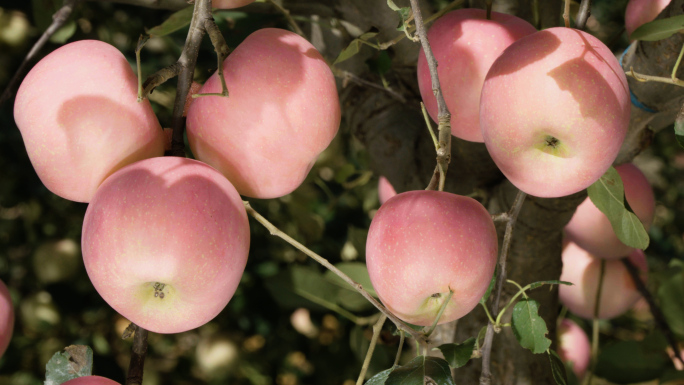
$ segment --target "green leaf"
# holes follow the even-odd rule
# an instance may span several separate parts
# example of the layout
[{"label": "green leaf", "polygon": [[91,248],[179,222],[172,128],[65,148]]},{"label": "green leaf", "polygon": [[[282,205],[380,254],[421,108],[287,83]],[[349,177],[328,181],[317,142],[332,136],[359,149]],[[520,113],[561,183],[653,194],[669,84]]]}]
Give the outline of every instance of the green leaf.
[{"label": "green leaf", "polygon": [[[377,294],[372,286],[366,265],[360,262],[343,262],[335,265],[338,269],[347,275],[356,282],[362,285],[363,287],[368,293],[377,298]],[[325,277],[329,282],[333,283],[341,288],[358,293],[357,291],[341,278],[331,271],[325,271]]]},{"label": "green leaf", "polygon": [[485,305],[495,285],[498,271],[498,264],[495,269],[494,273],[490,281],[490,283],[485,293],[481,299],[479,300],[480,304]]},{"label": "green leaf", "polygon": [[406,26],[406,21],[410,17],[411,13],[411,7],[400,7],[395,4],[392,0],[387,0],[388,5],[391,9],[399,14],[401,21],[397,29],[399,31],[404,31]]},{"label": "green leaf", "polygon": [[358,38],[353,40],[339,55],[333,64],[334,65],[349,59],[358,53],[362,44],[366,44],[368,40],[376,36],[378,34],[375,32],[367,32],[362,35]]},{"label": "green leaf", "polygon": [[336,308],[338,299],[339,287],[329,282],[317,269],[308,266],[292,265],[275,276],[266,281],[266,287],[280,305],[286,308],[306,307],[318,310],[327,309],[332,310]]},{"label": "green leaf", "polygon": [[562,360],[554,350],[550,349],[548,352],[552,373],[556,384],[561,385],[568,385],[567,375],[564,364]]},{"label": "green leaf", "polygon": [[674,128],[676,139],[679,145],[684,148],[684,114],[680,113],[679,112],[676,119],[674,124]]},{"label": "green leaf", "polygon": [[628,246],[643,249],[647,248],[649,243],[649,237],[643,225],[633,212],[628,211],[625,207],[624,194],[624,187],[618,172],[611,166],[604,175],[587,189],[590,198],[592,202],[600,211],[606,215],[610,222],[613,229],[619,240]]},{"label": "green leaf", "polygon": [[367,381],[364,385],[384,385],[389,375],[393,369],[392,368],[384,370],[378,373]]},{"label": "green leaf", "polygon": [[519,301],[514,307],[512,317],[512,329],[521,346],[530,350],[536,354],[544,353],[551,346],[551,340],[546,337],[548,330],[544,320],[538,315],[539,302],[529,298]]},{"label": "green leaf", "polygon": [[471,358],[475,345],[475,338],[471,337],[461,344],[451,343],[447,344],[443,344],[437,347],[442,352],[450,367],[455,368],[459,368],[465,365]]},{"label": "green leaf", "polygon": [[545,281],[540,281],[530,284],[529,290],[532,290],[540,287],[546,285],[559,285],[561,284],[571,286],[573,285],[573,283],[564,281],[556,280],[549,280]]},{"label": "green leaf", "polygon": [[168,35],[189,25],[192,19],[194,7],[189,6],[174,13],[160,25],[147,30],[147,34],[153,37],[159,37]]},{"label": "green leaf", "polygon": [[670,18],[660,19],[644,24],[635,30],[630,36],[630,40],[656,41],[668,38],[683,29],[684,29],[684,15],[679,15]]},{"label": "green leaf", "polygon": [[93,353],[90,347],[81,345],[72,345],[65,348],[63,352],[56,352],[46,365],[46,378],[45,385],[58,385],[75,378],[92,375],[93,357]]},{"label": "green leaf", "polygon": [[649,381],[658,378],[664,370],[672,365],[671,361],[665,351],[667,343],[663,336],[657,332],[648,336],[641,341],[622,341],[604,346],[598,358],[596,370],[597,375],[613,383],[623,384]]},{"label": "green leaf", "polygon": [[662,311],[669,325],[673,332],[680,336],[684,336],[684,276],[681,272],[672,276],[662,283],[658,290],[658,298],[659,296]]},{"label": "green leaf", "polygon": [[76,32],[77,26],[76,22],[74,20],[70,20],[57,30],[50,38],[50,42],[58,44],[63,44],[67,42],[74,34]]},{"label": "green leaf", "polygon": [[440,385],[455,385],[451,376],[451,372],[448,363],[444,359],[433,357],[418,356],[405,365],[394,369],[389,375],[384,385],[423,385],[425,377],[429,377],[435,382]]}]

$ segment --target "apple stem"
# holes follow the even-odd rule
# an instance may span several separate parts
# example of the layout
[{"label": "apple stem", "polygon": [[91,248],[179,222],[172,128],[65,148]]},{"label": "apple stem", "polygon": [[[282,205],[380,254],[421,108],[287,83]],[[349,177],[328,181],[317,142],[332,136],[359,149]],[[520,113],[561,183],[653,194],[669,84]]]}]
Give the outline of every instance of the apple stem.
[{"label": "apple stem", "polygon": [[563,16],[564,21],[565,25],[566,28],[570,28],[570,6],[571,0],[565,0],[565,4]]},{"label": "apple stem", "polygon": [[373,335],[371,339],[369,348],[368,349],[362,366],[361,371],[357,380],[356,385],[362,385],[372,357],[379,336],[382,328],[387,318],[386,314],[382,314],[376,323],[373,327]]},{"label": "apple stem", "polygon": [[487,0],[486,3],[486,18],[487,20],[491,20],[492,5],[493,1],[494,0]]},{"label": "apple stem", "polygon": [[134,324],[130,324],[134,327],[135,332],[128,372],[125,385],[141,385],[143,380],[143,372],[146,353],[148,344],[147,339],[148,331]]},{"label": "apple stem", "polygon": [[428,338],[432,333],[435,329],[437,325],[439,320],[443,314],[447,306],[450,302],[453,295],[453,290],[449,289],[449,293],[441,306],[435,319],[433,323],[429,329],[424,333],[425,337]]}]

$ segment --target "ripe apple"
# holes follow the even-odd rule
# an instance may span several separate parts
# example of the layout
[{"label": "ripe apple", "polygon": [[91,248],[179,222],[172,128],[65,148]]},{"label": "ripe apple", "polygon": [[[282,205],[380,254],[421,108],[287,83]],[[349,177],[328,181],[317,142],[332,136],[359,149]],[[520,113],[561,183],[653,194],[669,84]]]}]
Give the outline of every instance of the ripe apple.
[{"label": "ripe apple", "polygon": [[[319,155],[331,142],[339,127],[341,116],[339,101],[334,78],[331,71],[320,53],[307,41],[297,34],[285,30],[269,28],[253,32],[224,60],[224,74],[230,97],[213,96],[196,99],[190,106],[187,119],[187,135],[192,152],[198,159],[211,165],[225,175],[242,195],[258,198],[273,198],[289,194],[301,184]],[[221,87],[218,75],[214,73],[201,89],[201,93],[220,92]]]},{"label": "ripe apple", "polygon": [[212,8],[225,9],[229,9],[238,8],[254,2],[256,0],[212,0]]},{"label": "ripe apple", "polygon": [[[565,228],[565,232],[568,239],[597,258],[608,258],[612,259],[624,257],[630,254],[634,249],[624,244],[617,238],[607,217],[590,201],[587,197],[584,202],[579,205],[571,220]],[[629,163],[621,165],[616,168],[623,182],[627,202],[644,226],[648,230],[653,220],[655,209],[655,201],[653,191],[645,176],[634,164]]]},{"label": "ripe apple", "polygon": [[522,38],[510,45],[493,64],[485,79],[480,102],[480,122],[486,147],[498,167],[515,186],[528,194],[540,197],[561,197],[583,190],[600,178],[615,160],[628,128],[630,113],[630,98],[624,72],[610,50],[596,38],[584,32],[568,28],[550,28]]},{"label": "ripe apple", "polygon": [[394,196],[397,195],[396,191],[387,178],[380,176],[378,186],[378,192],[379,200],[381,205]]},{"label": "ripe apple", "polygon": [[450,290],[454,293],[439,322],[443,323],[452,321],[465,315],[475,307],[489,285],[496,265],[498,248],[497,235],[491,216],[480,203],[471,198],[444,192],[420,190],[401,193],[385,202],[376,213],[370,226],[366,249],[366,260],[372,285],[386,307],[404,321],[414,324],[427,326],[433,323]]},{"label": "ripe apple", "polygon": [[14,117],[21,133],[30,159],[40,179],[50,191],[66,199],[81,202],[88,202],[105,178],[124,166],[140,160],[163,155],[164,141],[161,127],[148,101],[137,102],[137,79],[125,57],[115,47],[100,41],[84,40],[68,44],[52,52],[38,63],[25,78],[18,91],[14,108]]},{"label": "ripe apple", "polygon": [[[433,53],[438,63],[438,73],[442,92],[451,115],[451,123],[452,135],[468,141],[483,142],[483,137],[480,129],[479,112],[480,95],[485,77],[494,60],[513,42],[538,30],[526,21],[511,15],[492,12],[490,21],[486,19],[486,11],[479,9],[461,9],[449,13],[438,19],[430,28],[428,36]],[[425,53],[421,50],[419,54],[417,72],[421,96],[432,119],[437,122],[438,110]]]},{"label": "ripe apple", "polygon": [[0,282],[0,358],[5,352],[11,339],[13,333],[14,319],[14,312],[12,302],[8,288],[1,280]]},{"label": "ripe apple", "polygon": [[105,301],[123,316],[145,329],[159,333],[176,333],[199,327],[214,318],[226,305],[235,292],[246,263],[249,246],[249,230],[246,213],[241,199],[230,182],[212,168],[198,161],[174,157],[161,157],[144,160],[119,170],[104,182],[89,205],[85,215],[82,236],[82,251],[86,270],[95,288]]},{"label": "ripe apple", "polygon": [[79,377],[65,382],[61,385],[120,385],[120,384],[110,379],[105,378],[100,376],[85,376],[83,377]]},{"label": "ripe apple", "polygon": [[563,362],[568,362],[572,365],[572,369],[578,379],[582,379],[589,365],[591,354],[590,341],[583,329],[571,320],[566,318],[561,323],[558,329],[558,342],[559,348],[558,353]]},{"label": "ripe apple", "polygon": [[625,15],[625,28],[629,37],[637,28],[644,24],[654,20],[660,13],[670,2],[670,0],[630,0],[626,6]]},{"label": "ripe apple", "polygon": [[[563,266],[560,280],[571,282],[574,286],[560,285],[559,292],[559,300],[573,313],[583,318],[594,319],[594,309],[599,282],[601,259],[592,257],[589,253],[573,243],[569,243],[562,252]],[[628,271],[620,260],[605,260],[605,266],[598,318],[603,319],[614,318],[624,313],[636,303],[641,296],[636,287]],[[646,258],[642,250],[635,250],[628,257],[636,266],[644,272],[644,280],[647,270]]]}]

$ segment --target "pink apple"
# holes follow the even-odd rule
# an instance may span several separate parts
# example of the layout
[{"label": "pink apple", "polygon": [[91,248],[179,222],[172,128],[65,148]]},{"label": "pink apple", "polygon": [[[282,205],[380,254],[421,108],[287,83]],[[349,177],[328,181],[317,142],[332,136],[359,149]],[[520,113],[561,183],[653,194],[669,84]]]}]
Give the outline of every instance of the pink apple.
[{"label": "pink apple", "polygon": [[10,342],[13,333],[14,321],[14,311],[12,302],[8,288],[1,280],[0,282],[0,358],[4,354]]},{"label": "pink apple", "polygon": [[381,205],[394,196],[397,195],[396,191],[387,178],[380,176],[378,186],[378,192],[379,200]]},{"label": "pink apple", "polygon": [[80,202],[88,202],[104,179],[120,168],[139,160],[164,155],[164,141],[161,127],[148,101],[137,102],[137,79],[125,57],[114,47],[101,41],[85,40],[68,44],[52,52],[38,63],[25,78],[18,91],[14,108],[14,116],[23,138],[30,159],[40,179],[50,191],[64,198]]},{"label": "pink apple", "polygon": [[212,8],[225,9],[229,9],[238,8],[254,2],[256,0],[212,0]]},{"label": "pink apple", "polygon": [[509,180],[522,191],[538,197],[561,197],[583,190],[600,178],[614,161],[626,134],[630,116],[630,98],[624,72],[610,50],[596,38],[583,32],[568,28],[550,28],[522,38],[509,46],[494,63],[487,75],[482,91],[480,106],[480,122],[486,146],[495,163]]},{"label": "pink apple", "polygon": [[105,301],[123,316],[145,329],[159,333],[176,333],[199,327],[212,319],[224,308],[235,292],[246,263],[249,246],[249,230],[246,213],[241,199],[231,184],[214,169],[198,161],[174,157],[160,157],[137,162],[118,171],[104,182],[89,205],[85,216],[82,235],[82,249],[86,270],[95,288]]},{"label": "pink apple", "polygon": [[[525,20],[506,14],[492,12],[491,20],[487,20],[485,10],[477,9],[460,9],[444,15],[433,24],[428,33],[428,37],[434,55],[438,63],[438,74],[444,98],[451,115],[451,129],[454,136],[470,141],[483,142],[483,137],[480,129],[479,112],[480,95],[485,77],[494,60],[512,43],[522,37],[536,32],[535,28]],[[437,122],[438,109],[425,54],[421,49],[418,60],[418,82],[422,98],[432,119]]]},{"label": "pink apple", "polygon": [[[565,228],[567,238],[595,257],[612,259],[624,257],[630,254],[634,249],[624,244],[617,238],[607,217],[590,201],[587,197],[584,202],[578,206],[577,210],[571,220]],[[630,163],[621,165],[616,168],[623,182],[627,202],[644,226],[648,230],[653,220],[655,208],[655,201],[653,191],[648,181],[641,171],[634,165]]]},{"label": "pink apple", "polygon": [[[601,259],[595,258],[575,244],[571,242],[562,252],[563,268],[560,280],[571,282],[573,286],[560,285],[559,292],[559,300],[573,313],[583,318],[594,319],[594,309],[599,282]],[[614,318],[624,313],[638,301],[640,295],[630,275],[620,260],[605,260],[605,269],[598,316],[599,319],[607,319]],[[647,271],[646,257],[641,250],[635,250],[629,256],[630,261],[643,271],[644,277]]]},{"label": "pink apple", "polygon": [[433,323],[450,290],[454,293],[441,318],[440,323],[450,322],[467,314],[475,307],[490,283],[497,259],[498,244],[496,231],[490,215],[480,203],[471,198],[443,192],[421,190],[401,193],[385,202],[376,213],[370,226],[366,248],[366,260],[372,284],[385,306],[402,320],[417,325],[429,325]]},{"label": "pink apple", "polygon": [[[297,34],[284,30],[268,28],[253,32],[234,50],[224,63],[224,74],[230,97],[201,97],[193,102],[188,112],[187,123],[188,140],[193,153],[198,159],[211,165],[225,175],[242,195],[258,198],[273,198],[289,194],[301,184],[319,155],[329,144],[337,133],[341,116],[339,101],[334,78],[330,69],[321,55],[310,43]],[[221,87],[218,75],[214,74],[201,89],[201,93],[220,92]]]},{"label": "pink apple", "polygon": [[661,12],[669,4],[671,0],[630,0],[627,5],[625,12],[625,26],[628,36],[632,34],[637,28],[644,24],[654,20]]},{"label": "pink apple", "polygon": [[568,362],[572,365],[572,369],[578,379],[582,379],[588,367],[590,361],[591,355],[590,341],[583,329],[579,327],[576,323],[567,318],[562,321],[558,331],[558,344],[559,346],[558,353],[560,357],[564,362]]},{"label": "pink apple", "polygon": [[120,384],[112,380],[103,377],[97,376],[87,376],[83,377],[79,377],[68,381],[61,385],[120,385]]}]

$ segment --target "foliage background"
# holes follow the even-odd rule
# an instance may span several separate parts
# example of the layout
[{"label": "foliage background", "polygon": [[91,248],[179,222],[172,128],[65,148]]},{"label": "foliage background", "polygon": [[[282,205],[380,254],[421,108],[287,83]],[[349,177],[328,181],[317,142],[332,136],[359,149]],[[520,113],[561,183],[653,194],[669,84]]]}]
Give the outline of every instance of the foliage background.
[{"label": "foliage background", "polygon": [[[245,274],[234,298],[216,319],[199,329],[175,335],[151,334],[144,383],[149,384],[353,384],[370,338],[370,327],[356,324],[328,308],[339,305],[359,316],[372,316],[372,310],[352,294],[327,281],[321,268],[285,243],[270,236],[264,228],[251,221],[252,246]],[[46,362],[56,352],[71,344],[89,344],[95,351],[95,373],[123,383],[132,343],[119,337],[128,323],[107,305],[93,289],[83,267],[78,247],[85,205],[67,201],[47,191],[34,172],[13,119],[11,101],[0,106],[0,279],[10,287],[17,315],[13,340],[6,354],[0,360],[0,385],[42,384]],[[368,153],[343,122],[339,135],[319,159],[304,185],[287,197],[265,201],[251,201],[257,210],[284,231],[333,262],[364,261],[365,239],[371,218],[378,207],[377,176],[369,168]],[[654,185],[657,203],[655,224],[650,229],[651,245],[647,251],[651,272],[651,290],[680,270],[670,266],[684,256],[684,155],[677,145],[671,129],[657,134],[651,147],[635,160]],[[115,45],[134,65],[137,36],[164,21],[171,12],[103,2],[85,2],[78,7],[67,26],[41,52],[41,57],[60,46],[63,40],[97,39]],[[2,3],[0,10],[0,90],[4,88],[35,40],[49,22],[54,4],[49,0]],[[281,14],[260,3],[235,11],[221,11],[214,16],[230,47],[234,47],[254,30],[266,27],[289,28]],[[588,29],[618,53],[629,44],[622,28],[625,1],[594,1],[593,16]],[[654,328],[648,312],[638,311],[610,322],[602,322],[602,345],[620,340],[640,340]],[[148,74],[177,60],[187,32],[186,27],[166,37],[152,39],[143,51],[143,74]],[[163,126],[169,126],[175,88],[174,80],[158,88],[150,98]],[[370,372],[390,367],[399,340],[386,326]],[[196,69],[196,80],[204,81],[216,67],[215,52],[206,38]],[[383,73],[394,58],[391,51],[373,56],[366,65]],[[329,307],[306,300],[294,291],[317,294]],[[310,319],[312,324],[295,329],[293,320]],[[437,10],[447,2],[436,0],[431,5]],[[582,320],[580,324],[589,332],[590,323]],[[310,20],[297,19],[305,29]]]}]

